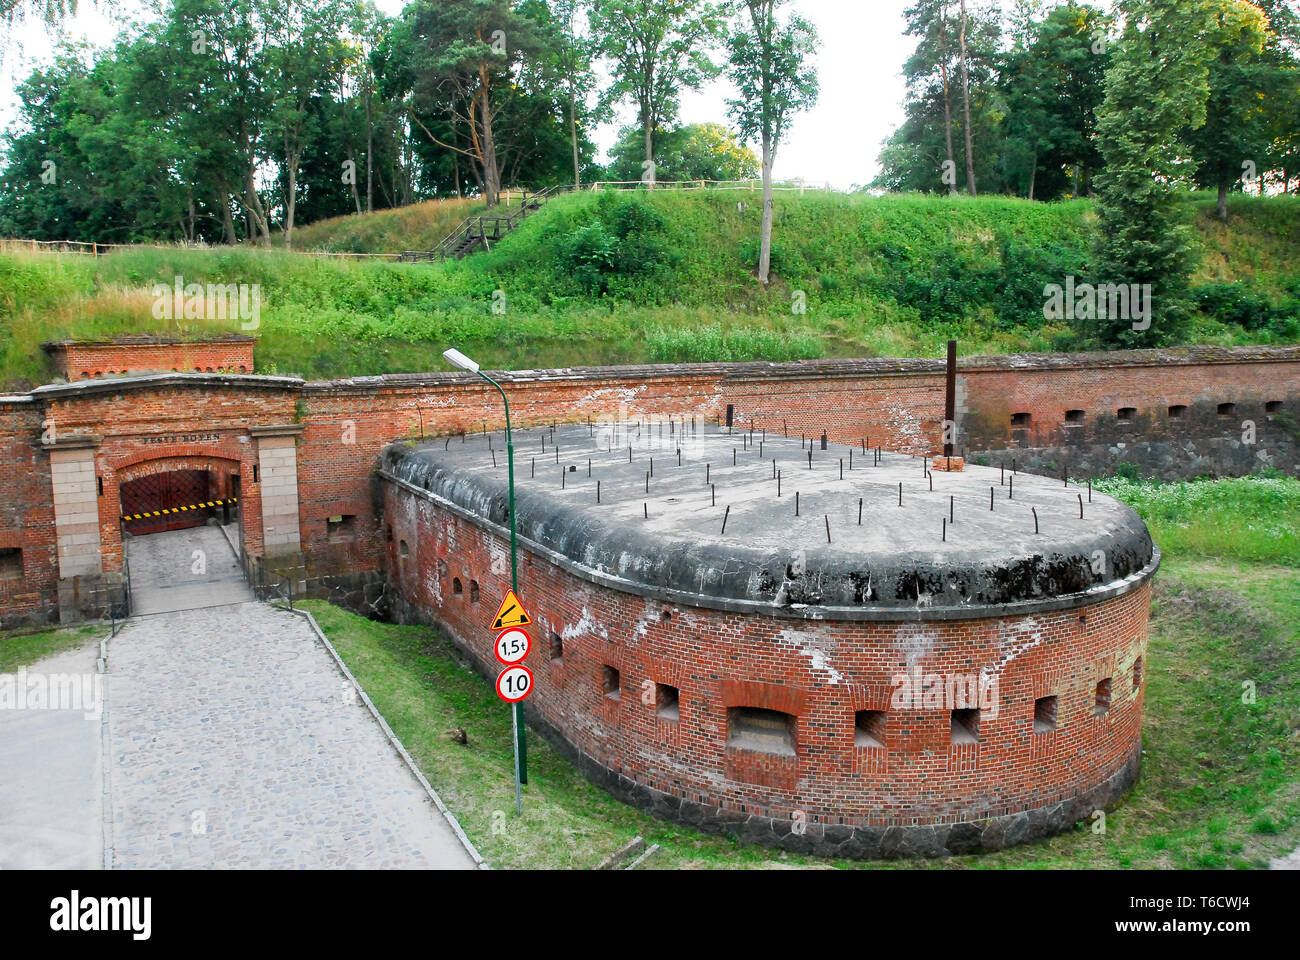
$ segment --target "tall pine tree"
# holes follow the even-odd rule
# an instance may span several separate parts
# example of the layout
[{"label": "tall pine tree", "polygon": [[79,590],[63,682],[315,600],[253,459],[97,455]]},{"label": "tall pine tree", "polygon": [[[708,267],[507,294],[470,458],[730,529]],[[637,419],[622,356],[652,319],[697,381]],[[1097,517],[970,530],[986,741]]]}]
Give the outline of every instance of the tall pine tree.
[{"label": "tall pine tree", "polygon": [[1209,40],[1215,24],[1215,0],[1120,0],[1118,6],[1126,26],[1106,80],[1106,97],[1097,117],[1097,141],[1106,166],[1095,180],[1098,200],[1094,255],[1095,280],[1100,283],[1150,285],[1152,301],[1150,318],[1095,317],[1081,321],[1081,332],[1099,345],[1110,347],[1143,347],[1178,341],[1191,315],[1187,283],[1197,260],[1184,191],[1195,169],[1178,137],[1182,130],[1199,128],[1205,121],[1208,81]]}]

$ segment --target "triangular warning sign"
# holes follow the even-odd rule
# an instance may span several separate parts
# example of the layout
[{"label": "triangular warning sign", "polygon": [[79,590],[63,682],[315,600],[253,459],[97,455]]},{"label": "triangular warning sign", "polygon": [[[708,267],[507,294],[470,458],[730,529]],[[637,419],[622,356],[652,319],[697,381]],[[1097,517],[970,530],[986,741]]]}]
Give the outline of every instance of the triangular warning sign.
[{"label": "triangular warning sign", "polygon": [[490,628],[494,630],[525,625],[532,622],[521,602],[513,590],[509,590],[501,604]]}]

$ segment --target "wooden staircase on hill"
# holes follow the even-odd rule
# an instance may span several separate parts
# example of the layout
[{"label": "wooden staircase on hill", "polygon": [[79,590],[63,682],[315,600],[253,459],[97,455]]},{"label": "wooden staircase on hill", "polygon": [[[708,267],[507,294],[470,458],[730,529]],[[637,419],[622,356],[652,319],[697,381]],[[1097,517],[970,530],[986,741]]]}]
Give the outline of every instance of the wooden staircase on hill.
[{"label": "wooden staircase on hill", "polygon": [[450,259],[459,260],[480,249],[490,250],[492,244],[513,231],[527,216],[541,208],[550,199],[562,192],[573,189],[567,185],[555,185],[536,193],[525,192],[519,206],[504,216],[484,215],[466,218],[445,238],[430,251],[403,251],[398,260],[404,262],[432,262]]}]

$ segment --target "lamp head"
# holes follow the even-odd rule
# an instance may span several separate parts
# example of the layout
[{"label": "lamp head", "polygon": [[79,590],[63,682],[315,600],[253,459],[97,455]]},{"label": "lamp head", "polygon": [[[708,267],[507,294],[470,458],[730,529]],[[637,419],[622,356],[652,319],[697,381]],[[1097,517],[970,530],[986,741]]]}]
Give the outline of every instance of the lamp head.
[{"label": "lamp head", "polygon": [[456,349],[452,348],[444,351],[443,356],[450,364],[461,369],[477,373],[479,370],[479,364]]}]

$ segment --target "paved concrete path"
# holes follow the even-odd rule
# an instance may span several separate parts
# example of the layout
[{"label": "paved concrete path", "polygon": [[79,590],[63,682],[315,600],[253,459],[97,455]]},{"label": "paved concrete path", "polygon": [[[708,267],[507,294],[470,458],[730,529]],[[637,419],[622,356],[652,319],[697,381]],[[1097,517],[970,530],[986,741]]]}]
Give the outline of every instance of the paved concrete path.
[{"label": "paved concrete path", "polygon": [[164,532],[126,539],[126,551],[130,567],[132,594],[132,615],[151,614],[246,601],[253,599],[228,540],[217,526],[201,526],[188,529]]},{"label": "paved concrete path", "polygon": [[134,619],[110,645],[107,706],[111,752],[108,766],[114,867],[385,868],[434,867],[473,868],[473,861],[303,619],[262,603],[251,602]]},{"label": "paved concrete path", "polygon": [[1270,861],[1270,869],[1277,870],[1300,870],[1300,847],[1287,855]]},{"label": "paved concrete path", "polygon": [[[133,586],[133,618],[110,643],[102,710],[0,709],[0,868],[426,868],[474,868],[474,861],[304,619],[251,599],[227,540],[216,527],[200,527],[128,540]],[[28,673],[95,675],[96,644],[28,666]]]},{"label": "paved concrete path", "polygon": [[[102,864],[102,830],[103,812],[101,750],[101,718],[97,711],[65,709],[0,709],[0,870],[49,868],[68,869],[98,869]],[[92,678],[88,688],[92,690],[99,648],[97,640],[77,650],[59,654],[27,667],[27,676],[62,674]]]}]

